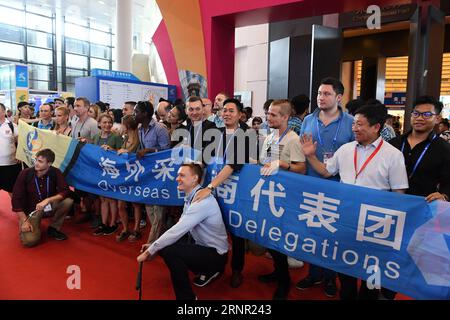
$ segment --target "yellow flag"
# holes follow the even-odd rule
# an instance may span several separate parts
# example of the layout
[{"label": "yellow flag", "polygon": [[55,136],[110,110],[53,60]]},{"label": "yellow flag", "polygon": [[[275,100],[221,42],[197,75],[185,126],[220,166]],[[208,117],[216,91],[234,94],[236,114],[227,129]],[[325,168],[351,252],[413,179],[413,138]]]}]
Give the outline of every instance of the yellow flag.
[{"label": "yellow flag", "polygon": [[29,125],[19,119],[19,128],[18,145],[16,154],[16,158],[24,162],[30,167],[34,165],[35,154],[41,150],[46,149],[51,149],[55,154],[55,161],[52,165],[57,168],[64,172],[71,159],[76,147],[78,141],[64,135],[57,134],[53,131],[40,129]]}]

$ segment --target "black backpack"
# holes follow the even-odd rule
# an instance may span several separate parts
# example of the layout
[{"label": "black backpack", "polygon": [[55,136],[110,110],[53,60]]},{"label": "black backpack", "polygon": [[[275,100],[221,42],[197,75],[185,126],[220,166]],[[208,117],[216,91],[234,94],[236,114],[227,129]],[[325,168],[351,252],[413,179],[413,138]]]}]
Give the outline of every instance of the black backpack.
[{"label": "black backpack", "polygon": [[[14,135],[14,133],[15,129],[14,131],[14,126],[12,122],[10,121],[9,120],[8,124],[11,130],[13,137]],[[15,142],[16,150],[17,148],[18,143],[16,140]]]},{"label": "black backpack", "polygon": [[9,121],[8,124],[11,130],[13,135],[14,135],[14,127],[13,123]]}]

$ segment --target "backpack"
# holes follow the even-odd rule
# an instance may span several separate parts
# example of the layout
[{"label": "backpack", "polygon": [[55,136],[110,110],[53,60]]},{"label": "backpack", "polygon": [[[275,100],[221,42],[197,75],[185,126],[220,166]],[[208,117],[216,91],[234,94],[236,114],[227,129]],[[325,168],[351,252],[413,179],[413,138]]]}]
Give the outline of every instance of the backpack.
[{"label": "backpack", "polygon": [[[12,122],[10,121],[8,121],[8,124],[11,130],[13,137],[15,138],[14,135],[14,126]],[[15,145],[17,150],[18,142],[15,140]]]},{"label": "backpack", "polygon": [[9,121],[8,124],[11,130],[13,135],[14,135],[14,127],[13,123]]}]

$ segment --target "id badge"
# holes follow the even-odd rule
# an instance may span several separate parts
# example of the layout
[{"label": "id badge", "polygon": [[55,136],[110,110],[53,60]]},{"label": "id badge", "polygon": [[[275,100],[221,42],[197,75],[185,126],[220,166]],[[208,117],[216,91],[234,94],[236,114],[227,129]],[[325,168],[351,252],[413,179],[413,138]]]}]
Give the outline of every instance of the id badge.
[{"label": "id badge", "polygon": [[43,211],[46,213],[51,212],[52,210],[51,204],[50,203],[44,207]]},{"label": "id badge", "polygon": [[326,152],[324,153],[323,154],[323,163],[326,165],[330,158],[331,159],[333,157],[334,153],[332,152]]}]

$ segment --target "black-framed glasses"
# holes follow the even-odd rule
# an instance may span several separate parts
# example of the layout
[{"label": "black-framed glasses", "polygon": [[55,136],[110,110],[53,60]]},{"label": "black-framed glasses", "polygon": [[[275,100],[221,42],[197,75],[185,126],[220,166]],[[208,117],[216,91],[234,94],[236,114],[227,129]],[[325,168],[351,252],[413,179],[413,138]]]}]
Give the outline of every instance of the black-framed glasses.
[{"label": "black-framed glasses", "polygon": [[424,119],[428,119],[432,117],[433,116],[438,115],[434,113],[429,111],[425,112],[412,111],[414,112],[411,113],[414,118],[419,118],[417,117],[422,116]]}]

